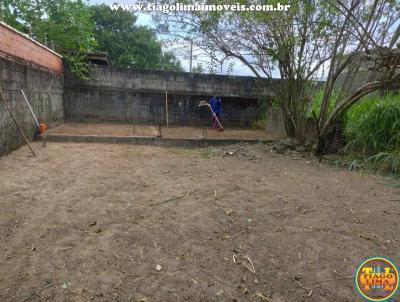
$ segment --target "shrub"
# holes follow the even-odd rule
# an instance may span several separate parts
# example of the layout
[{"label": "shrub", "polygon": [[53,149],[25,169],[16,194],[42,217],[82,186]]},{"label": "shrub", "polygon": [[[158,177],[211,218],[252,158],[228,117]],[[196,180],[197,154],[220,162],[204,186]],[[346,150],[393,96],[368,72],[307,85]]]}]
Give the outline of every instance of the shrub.
[{"label": "shrub", "polygon": [[368,97],[351,107],[345,114],[345,135],[347,143],[345,150],[347,153],[352,152],[361,153],[365,163],[371,163],[377,168],[388,168],[394,173],[400,173],[400,95],[391,93],[382,96],[376,95]]}]

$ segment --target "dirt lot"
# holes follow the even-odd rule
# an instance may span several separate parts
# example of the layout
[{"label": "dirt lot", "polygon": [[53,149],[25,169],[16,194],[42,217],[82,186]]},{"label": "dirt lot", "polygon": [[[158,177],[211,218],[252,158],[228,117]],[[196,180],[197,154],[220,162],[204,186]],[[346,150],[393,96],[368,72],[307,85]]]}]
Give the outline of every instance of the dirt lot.
[{"label": "dirt lot", "polygon": [[[75,123],[68,123],[52,129],[48,132],[49,134],[72,135],[89,135],[112,136],[159,136],[159,126],[137,125],[105,124]],[[161,126],[161,133],[162,137],[171,138],[203,138],[203,135],[210,139],[234,139],[263,140],[275,138],[268,134],[263,130],[252,129],[230,128],[225,129],[223,132],[216,130],[207,128],[205,133],[203,128],[189,127],[168,127]]]},{"label": "dirt lot", "polygon": [[51,144],[43,150],[35,143],[39,156],[31,158],[26,147],[0,159],[0,301],[291,301],[361,301],[353,286],[352,275],[363,258],[374,255],[388,256],[400,264],[400,191],[383,183],[376,176],[336,169],[297,155],[279,155],[267,151],[265,146],[247,146],[189,150],[139,146],[86,144]]}]

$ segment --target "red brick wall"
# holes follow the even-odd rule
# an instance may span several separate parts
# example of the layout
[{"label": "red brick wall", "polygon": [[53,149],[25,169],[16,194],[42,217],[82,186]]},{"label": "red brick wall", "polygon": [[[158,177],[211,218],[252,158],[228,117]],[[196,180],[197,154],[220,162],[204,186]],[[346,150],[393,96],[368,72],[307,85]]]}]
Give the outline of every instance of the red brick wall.
[{"label": "red brick wall", "polygon": [[0,56],[7,57],[15,57],[39,66],[42,68],[52,71],[58,74],[62,74],[63,69],[62,58],[44,46],[30,39],[17,31],[12,29],[3,23],[0,22]]}]

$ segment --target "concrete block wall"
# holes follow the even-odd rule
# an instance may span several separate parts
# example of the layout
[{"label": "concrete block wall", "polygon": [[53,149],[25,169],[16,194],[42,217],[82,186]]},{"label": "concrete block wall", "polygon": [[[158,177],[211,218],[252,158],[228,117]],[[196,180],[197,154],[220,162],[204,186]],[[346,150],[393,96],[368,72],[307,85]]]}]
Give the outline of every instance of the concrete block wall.
[{"label": "concrete block wall", "polygon": [[[63,118],[63,104],[62,95],[63,91],[62,76],[37,68],[0,57],[0,86],[8,101],[13,113],[27,137],[33,139],[35,129],[34,120],[24,99],[20,90],[23,89],[38,119],[44,121],[50,127],[54,126],[62,122]],[[25,144],[10,115],[3,102],[0,100],[0,156],[16,149]]]},{"label": "concrete block wall", "polygon": [[277,137],[284,137],[286,136],[285,123],[281,112],[279,108],[274,108],[271,106],[269,106],[267,111],[266,124],[266,132],[271,135]]},{"label": "concrete block wall", "polygon": [[[34,120],[25,101],[20,90],[23,89],[33,108],[39,120],[45,121],[46,124],[51,127],[62,122],[64,116],[63,111],[63,69],[61,57],[50,50],[15,30],[0,22],[0,86],[10,106],[13,113],[28,139],[33,139],[35,130]],[[0,99],[0,156],[5,154],[18,148],[25,144],[22,137],[14,123],[3,101]]]},{"label": "concrete block wall", "polygon": [[65,116],[67,121],[77,122],[116,121],[120,122],[152,124],[165,123],[166,118],[165,91],[168,90],[168,103],[169,121],[171,125],[199,125],[200,114],[197,106],[201,100],[207,99],[211,96],[217,94],[223,100],[223,114],[224,124],[235,126],[248,126],[260,116],[257,110],[257,98],[262,97],[270,98],[273,96],[271,87],[272,83],[266,80],[261,81],[251,77],[238,77],[215,75],[194,74],[181,72],[143,71],[137,71],[106,66],[102,66],[95,69],[91,80],[78,80],[66,70],[65,74],[64,103]]},{"label": "concrete block wall", "polygon": [[[139,124],[166,125],[166,116],[165,93],[121,91],[117,90],[89,89],[84,89],[65,89],[64,96],[65,120],[72,122],[118,122]],[[211,113],[206,110],[206,115],[202,114],[198,106],[199,102],[208,96],[190,95],[168,94],[168,113],[170,125],[185,126],[200,126],[204,124],[210,124]],[[222,97],[223,105],[223,113],[222,120],[224,125],[235,126],[251,126],[252,122],[258,118],[259,114],[257,110],[257,99],[251,98],[226,98]]]},{"label": "concrete block wall", "polygon": [[200,74],[182,72],[133,70],[108,66],[97,66],[93,72],[91,80],[81,80],[76,78],[68,71],[65,72],[65,84],[67,88],[98,88],[116,90],[132,90],[138,92],[160,92],[164,93],[166,89],[171,93],[179,94],[200,95],[211,95],[215,94],[222,95],[226,97],[242,97],[255,98],[260,96],[273,97],[272,85],[278,85],[280,80],[257,79],[253,77]]}]

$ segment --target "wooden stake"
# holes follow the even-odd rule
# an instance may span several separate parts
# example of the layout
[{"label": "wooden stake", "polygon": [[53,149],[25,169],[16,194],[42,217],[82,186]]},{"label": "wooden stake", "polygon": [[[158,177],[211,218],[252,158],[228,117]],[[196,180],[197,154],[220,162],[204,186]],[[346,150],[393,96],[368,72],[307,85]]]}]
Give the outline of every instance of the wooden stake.
[{"label": "wooden stake", "polygon": [[132,99],[132,105],[131,107],[132,111],[131,109],[132,113],[132,130],[134,136],[136,133],[136,129],[134,115],[134,99]]},{"label": "wooden stake", "polygon": [[1,88],[0,87],[0,92],[1,98],[5,104],[7,109],[9,112],[13,120],[19,131],[23,137],[30,149],[33,155],[33,156],[37,156],[36,155],[33,149],[25,135],[22,130],[14,116],[8,103],[5,97]]},{"label": "wooden stake", "polygon": [[169,120],[168,105],[168,93],[166,89],[165,94],[165,100],[166,116],[166,126],[169,127]]},{"label": "wooden stake", "polygon": [[206,140],[207,138],[207,128],[205,127],[202,128],[203,131],[202,132],[203,140]]},{"label": "wooden stake", "polygon": [[158,137],[160,137],[161,139],[162,135],[162,122],[160,121],[158,130],[159,132]]}]

